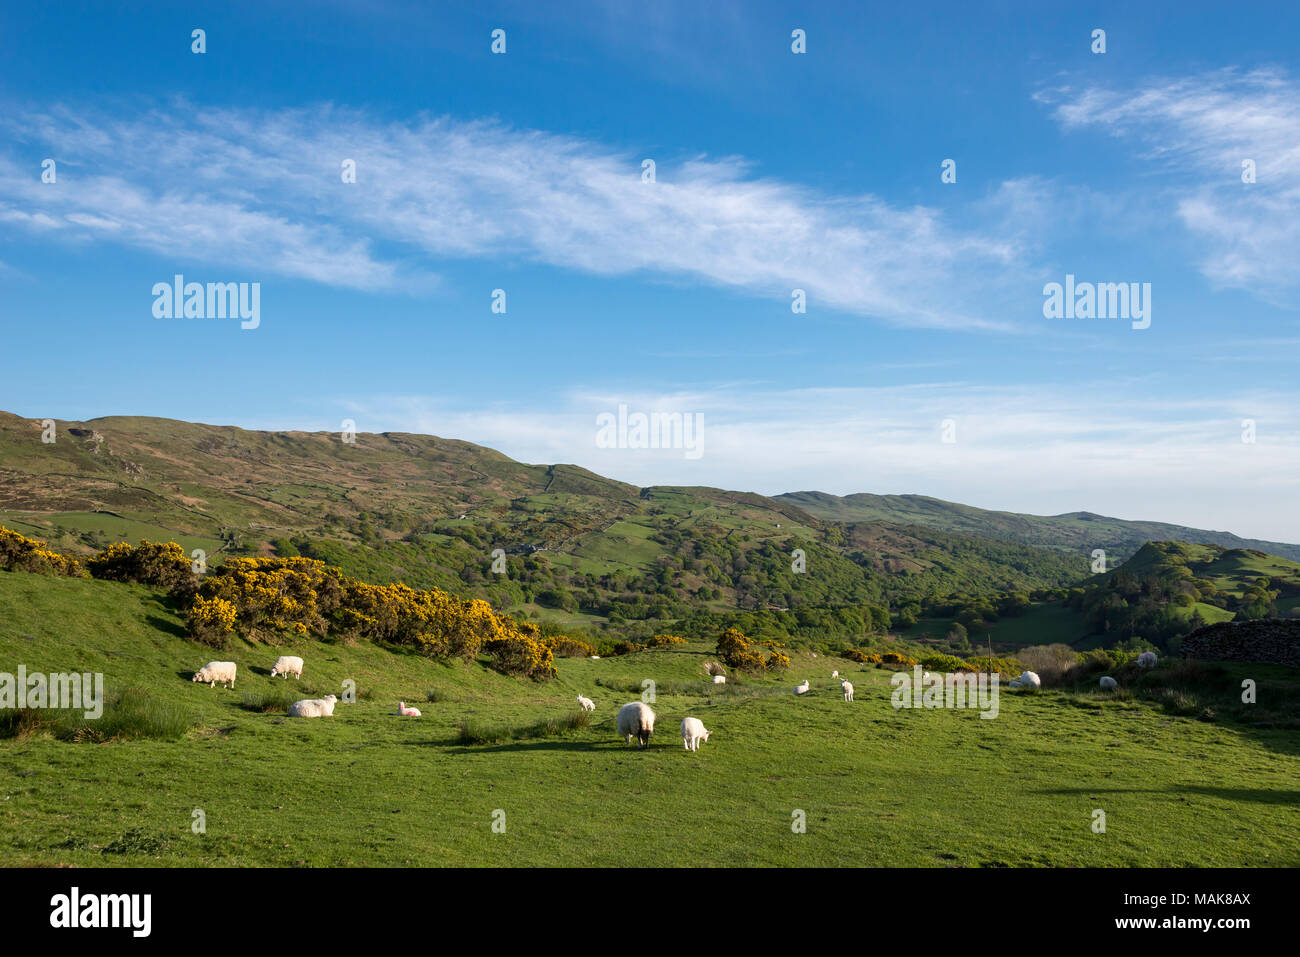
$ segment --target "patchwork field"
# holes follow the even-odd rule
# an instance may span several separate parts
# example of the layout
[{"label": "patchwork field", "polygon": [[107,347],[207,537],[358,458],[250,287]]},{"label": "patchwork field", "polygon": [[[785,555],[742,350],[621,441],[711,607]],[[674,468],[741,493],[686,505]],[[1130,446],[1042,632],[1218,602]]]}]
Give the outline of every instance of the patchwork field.
[{"label": "patchwork field", "polygon": [[[983,720],[975,710],[897,710],[890,705],[889,672],[797,651],[788,677],[707,686],[701,666],[712,650],[701,643],[600,660],[559,659],[559,678],[541,685],[499,675],[479,663],[447,665],[365,644],[248,645],[217,655],[190,641],[165,594],[143,586],[0,572],[0,672],[103,671],[110,698],[131,687],[144,689],[161,712],[183,720],[175,740],[63,741],[39,731],[0,740],[0,839],[9,865],[559,865],[1300,866],[1300,735],[1286,720],[1261,720],[1294,703],[1294,673],[1272,666],[1230,666],[1218,692],[1229,701],[1244,675],[1259,681],[1261,719],[1253,725],[1174,716],[1134,693],[1106,696],[1091,689],[1000,693],[998,718]],[[356,680],[359,699],[314,722],[256,710],[262,699],[288,693],[285,681],[267,677],[277,654],[300,653],[308,663],[296,696],[339,693],[344,679]],[[616,736],[612,717],[620,704],[635,699],[644,679],[656,681],[658,722],[651,749],[639,753]],[[241,675],[233,691],[191,683],[190,672],[215,656],[238,661]],[[591,726],[549,735],[535,724],[573,715],[580,691],[598,704]],[[689,713],[714,732],[696,754],[683,751],[677,725]],[[829,673],[837,668],[856,684],[856,701],[845,703]],[[494,744],[461,744],[459,727],[467,718]],[[392,716],[399,698],[425,712],[421,719]],[[814,690],[800,699],[789,690],[807,676]],[[1097,808],[1106,812],[1106,833],[1091,830]],[[196,809],[205,817],[206,834],[191,832]],[[792,832],[797,811],[806,815],[806,834]]]}]

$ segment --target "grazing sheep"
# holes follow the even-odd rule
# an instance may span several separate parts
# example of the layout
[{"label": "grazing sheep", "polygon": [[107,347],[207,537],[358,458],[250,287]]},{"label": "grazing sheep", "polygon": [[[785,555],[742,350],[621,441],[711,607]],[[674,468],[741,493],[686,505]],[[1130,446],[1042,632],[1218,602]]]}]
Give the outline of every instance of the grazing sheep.
[{"label": "grazing sheep", "polygon": [[583,711],[594,711],[595,706],[592,700],[579,694],[577,700]]},{"label": "grazing sheep", "polygon": [[600,656],[596,655],[592,655],[591,657],[590,655],[591,660],[599,660]]},{"label": "grazing sheep", "polygon": [[685,749],[691,751],[697,751],[700,741],[707,741],[711,732],[705,728],[700,720],[693,717],[688,717],[682,720],[681,731]]},{"label": "grazing sheep", "polygon": [[1020,675],[1009,683],[1008,687],[1024,687],[1041,688],[1041,680],[1038,674],[1032,671],[1023,671]]},{"label": "grazing sheep", "polygon": [[1103,676],[1100,680],[1100,687],[1104,690],[1115,690],[1118,686],[1116,679],[1110,676]]},{"label": "grazing sheep", "polygon": [[646,704],[640,701],[628,703],[621,707],[617,715],[617,727],[619,735],[625,737],[627,744],[631,743],[634,736],[637,738],[639,747],[647,748],[652,731],[656,715]]},{"label": "grazing sheep", "polygon": [[796,695],[802,695],[808,692],[810,689],[809,681],[806,679],[793,690]]},{"label": "grazing sheep", "polygon": [[[421,711],[413,707],[406,706],[404,702],[399,702],[399,709],[397,714],[403,716],[421,716]],[[331,715],[332,713],[332,705],[331,707]]]},{"label": "grazing sheep", "polygon": [[1137,659],[1137,664],[1143,668],[1153,668],[1157,663],[1157,655],[1153,652],[1147,651],[1139,655]]},{"label": "grazing sheep", "polygon": [[208,682],[212,688],[217,682],[221,682],[228,687],[233,687],[235,680],[237,667],[235,662],[211,661],[194,674],[191,680],[195,682]]},{"label": "grazing sheep", "polygon": [[844,699],[847,703],[853,701],[854,687],[851,683],[846,680],[841,679],[841,685],[844,696]]},{"label": "grazing sheep", "polygon": [[834,678],[839,678],[839,674],[838,670],[834,670],[832,673],[831,677]]},{"label": "grazing sheep", "polygon": [[305,699],[294,702],[289,708],[287,714],[293,717],[313,717],[332,716],[337,697],[333,695],[328,695],[320,699]]},{"label": "grazing sheep", "polygon": [[298,656],[280,656],[271,670],[270,677],[274,677],[283,674],[286,680],[291,675],[296,678],[301,678],[304,664],[302,658]]}]

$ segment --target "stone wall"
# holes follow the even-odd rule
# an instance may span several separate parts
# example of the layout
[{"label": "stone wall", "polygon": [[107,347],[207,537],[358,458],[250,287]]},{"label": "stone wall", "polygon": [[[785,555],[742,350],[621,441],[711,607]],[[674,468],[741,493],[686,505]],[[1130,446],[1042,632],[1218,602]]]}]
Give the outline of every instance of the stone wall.
[{"label": "stone wall", "polygon": [[1300,668],[1300,620],[1288,619],[1261,619],[1251,621],[1217,623],[1197,629],[1184,638],[1180,651],[1183,656],[1196,659],[1275,663]]}]

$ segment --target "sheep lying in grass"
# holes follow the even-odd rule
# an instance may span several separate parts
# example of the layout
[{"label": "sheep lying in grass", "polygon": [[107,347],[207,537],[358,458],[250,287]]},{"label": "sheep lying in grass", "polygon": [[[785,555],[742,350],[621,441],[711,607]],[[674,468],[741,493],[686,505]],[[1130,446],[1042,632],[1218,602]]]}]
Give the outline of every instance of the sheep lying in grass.
[{"label": "sheep lying in grass", "polygon": [[700,741],[707,741],[711,732],[705,728],[699,719],[692,717],[688,717],[682,720],[681,731],[685,749],[691,751],[697,751]]},{"label": "sheep lying in grass", "polygon": [[849,702],[853,701],[854,687],[851,683],[846,680],[841,679],[841,685],[845,701]]},{"label": "sheep lying in grass", "polygon": [[579,694],[577,700],[583,711],[594,711],[595,706],[592,700]]},{"label": "sheep lying in grass", "polygon": [[294,702],[289,708],[287,714],[293,717],[313,717],[332,716],[337,697],[333,695],[328,695],[320,699],[305,699]]},{"label": "sheep lying in grass", "polygon": [[1032,671],[1023,671],[1018,677],[1009,682],[1008,687],[1041,688],[1041,679],[1039,675]]},{"label": "sheep lying in grass", "polygon": [[805,679],[802,684],[795,687],[794,692],[797,695],[802,695],[806,693],[810,690],[809,680]]},{"label": "sheep lying in grass", "polygon": [[726,683],[726,677],[722,675],[713,675],[712,683],[716,685],[721,685]]},{"label": "sheep lying in grass", "polygon": [[656,714],[645,704],[640,701],[628,703],[621,707],[617,715],[617,727],[619,735],[625,737],[627,744],[631,743],[634,736],[637,738],[639,747],[646,748],[653,730]]},{"label": "sheep lying in grass", "polygon": [[[402,716],[421,716],[421,712],[416,708],[406,706],[404,702],[399,702],[399,708],[396,714]],[[332,705],[331,707],[331,715],[332,713]]]},{"label": "sheep lying in grass", "polygon": [[237,666],[235,662],[210,661],[193,675],[191,681],[196,682],[207,682],[212,688],[218,681],[231,688],[235,681]]},{"label": "sheep lying in grass", "polygon": [[1157,663],[1157,657],[1154,652],[1148,651],[1139,655],[1137,659],[1137,664],[1143,668],[1153,668]]},{"label": "sheep lying in grass", "polygon": [[1100,680],[1100,687],[1104,690],[1115,690],[1118,686],[1116,679],[1110,676],[1103,676]]},{"label": "sheep lying in grass", "polygon": [[304,665],[303,659],[298,656],[280,656],[271,670],[270,677],[274,677],[283,674],[286,680],[291,675],[300,680]]}]

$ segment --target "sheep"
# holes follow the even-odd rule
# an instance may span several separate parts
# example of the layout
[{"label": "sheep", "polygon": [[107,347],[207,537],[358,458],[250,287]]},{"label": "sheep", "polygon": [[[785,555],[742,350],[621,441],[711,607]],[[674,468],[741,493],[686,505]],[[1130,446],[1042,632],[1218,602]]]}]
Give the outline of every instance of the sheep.
[{"label": "sheep", "polygon": [[577,700],[583,711],[594,711],[595,707],[594,702],[590,699],[579,694]]},{"label": "sheep", "polygon": [[726,683],[726,677],[722,675],[713,675],[712,683],[716,685],[721,685]]},{"label": "sheep", "polygon": [[692,717],[686,717],[681,724],[681,732],[685,749],[691,751],[697,751],[700,742],[708,740],[711,732],[705,728],[699,719]]},{"label": "sheep", "polygon": [[[421,716],[421,712],[416,708],[406,706],[404,702],[399,702],[399,711],[395,714],[402,716]],[[331,708],[331,715],[332,713],[332,706]]]},{"label": "sheep", "polygon": [[841,679],[841,685],[844,696],[844,700],[847,702],[853,701],[854,686],[849,682],[847,680]]},{"label": "sheep", "polygon": [[1116,679],[1110,676],[1103,676],[1100,680],[1100,687],[1104,690],[1115,690],[1118,686]]},{"label": "sheep", "polygon": [[794,692],[797,695],[802,695],[806,693],[810,690],[809,679],[805,679],[802,684],[795,687]]},{"label": "sheep", "polygon": [[1009,687],[1024,687],[1041,688],[1041,680],[1038,674],[1032,671],[1023,671],[1018,677],[1009,682]]},{"label": "sheep", "polygon": [[591,660],[599,660],[601,656],[597,655],[594,655],[590,656]]},{"label": "sheep", "polygon": [[333,695],[328,695],[320,699],[304,699],[294,702],[289,708],[287,714],[292,717],[313,717],[332,716],[337,697]]},{"label": "sheep", "polygon": [[839,674],[838,670],[833,670],[833,671],[831,675],[832,678],[839,678]]},{"label": "sheep", "polygon": [[279,656],[269,675],[273,678],[278,675],[284,675],[286,681],[290,675],[300,680],[304,664],[302,658],[298,656]]},{"label": "sheep", "polygon": [[1148,651],[1139,655],[1137,659],[1137,664],[1143,668],[1153,668],[1157,663],[1157,657],[1154,652]]},{"label": "sheep", "polygon": [[235,662],[210,661],[202,668],[195,672],[191,680],[195,682],[208,682],[211,688],[218,682],[222,682],[226,686],[232,688],[235,681],[237,666]]},{"label": "sheep", "polygon": [[619,735],[625,737],[627,743],[631,744],[633,737],[637,737],[639,748],[648,748],[650,737],[653,731],[655,713],[643,702],[638,701],[626,704],[621,707],[617,715],[617,727]]}]

